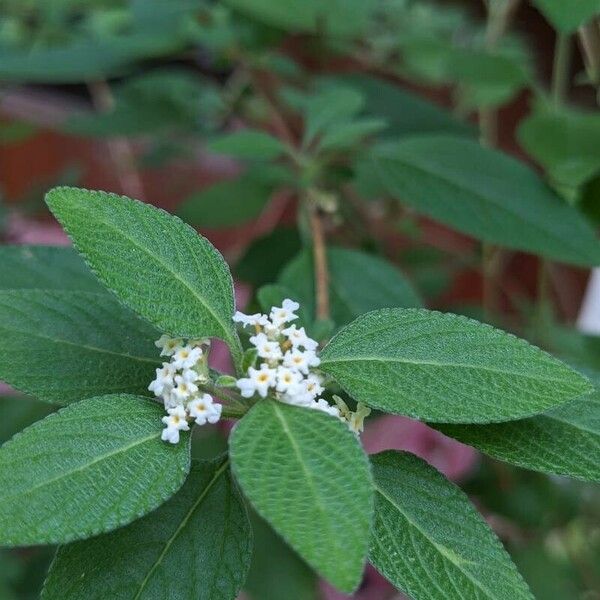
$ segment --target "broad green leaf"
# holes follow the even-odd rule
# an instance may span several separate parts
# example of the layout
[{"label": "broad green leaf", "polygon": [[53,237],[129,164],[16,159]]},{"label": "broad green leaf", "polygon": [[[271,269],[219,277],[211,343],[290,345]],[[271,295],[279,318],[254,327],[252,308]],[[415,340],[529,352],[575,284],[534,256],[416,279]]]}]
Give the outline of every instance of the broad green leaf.
[{"label": "broad green leaf", "polygon": [[252,550],[252,534],[244,502],[230,477],[227,461],[222,459],[214,462],[194,462],[184,485],[171,499],[154,512],[128,526],[105,535],[67,545],[60,548],[52,565],[41,598],[48,600],[100,599],[109,598],[116,600],[174,598],[201,600],[233,600],[241,587],[249,567]]},{"label": "broad green leaf", "polygon": [[518,132],[519,140],[527,152],[535,158],[548,172],[549,177],[560,185],[575,187],[580,186],[600,171],[600,115],[575,111],[570,109],[540,106],[530,116],[521,123]]},{"label": "broad green leaf", "polygon": [[549,412],[527,419],[504,423],[473,426],[451,425],[441,424],[436,427],[445,434],[474,447],[493,457],[528,469],[567,476],[590,481],[600,482],[600,391],[592,395],[557,408]]},{"label": "broad green leaf", "polygon": [[564,33],[571,33],[590,19],[600,14],[600,0],[533,0],[533,2],[555,28]]},{"label": "broad green leaf", "polygon": [[50,405],[25,396],[11,395],[0,396],[0,445],[7,441],[14,435],[26,427],[43,418],[56,409]]},{"label": "broad green leaf", "polygon": [[250,171],[233,180],[221,181],[213,184],[203,190],[195,192],[184,201],[177,209],[177,214],[186,221],[198,227],[209,228],[219,228],[235,226],[256,218],[262,213],[270,200],[275,188],[276,183],[264,174],[263,170],[259,168],[258,172]]},{"label": "broad green leaf", "polygon": [[276,138],[268,133],[256,130],[241,130],[233,133],[226,134],[218,138],[212,140],[207,144],[207,148],[211,151],[216,153],[229,155],[240,159],[259,160],[272,160],[277,158],[286,151],[284,145]]},{"label": "broad green leaf", "polygon": [[512,335],[465,317],[420,309],[384,309],[363,315],[341,330],[321,352],[321,369],[335,378],[345,391],[358,401],[384,411],[436,422],[481,423],[512,420],[536,414],[588,393],[593,389],[587,379],[543,351]]},{"label": "broad green leaf", "polygon": [[78,251],[82,254],[101,281],[127,305],[162,331],[170,334],[193,338],[212,336],[220,338],[227,342],[235,353],[239,354],[239,341],[232,322],[234,307],[233,285],[229,270],[223,258],[208,241],[179,219],[159,209],[135,200],[109,193],[62,187],[50,191],[46,198],[47,204],[68,233]]},{"label": "broad green leaf", "polygon": [[65,408],[26,429],[0,448],[0,477],[3,483],[0,493],[0,544],[13,546],[60,543],[93,536],[122,526],[157,508],[182,485],[189,469],[189,437],[186,433],[178,445],[172,445],[161,441],[163,407],[149,399],[128,395],[116,394],[88,399]]},{"label": "broad green leaf", "polygon": [[320,151],[330,151],[341,150],[360,142],[362,138],[373,134],[385,129],[386,125],[384,119],[372,118],[363,118],[339,124],[325,133],[319,142],[318,146]]},{"label": "broad green leaf", "polygon": [[387,125],[384,134],[395,136],[430,133],[444,133],[469,136],[474,135],[474,128],[468,124],[458,120],[451,113],[392,83],[375,77],[359,74],[323,77],[323,80],[331,85],[340,85],[356,88],[363,95],[370,114],[384,119]]},{"label": "broad green leaf", "polygon": [[[254,552],[248,577],[244,585],[244,592],[252,600],[280,600],[284,598],[288,600],[317,600],[317,575],[298,556],[273,530],[266,522],[253,512],[251,518],[254,537]],[[265,576],[266,573],[276,573],[278,576]]]},{"label": "broad green leaf", "polygon": [[0,282],[0,290],[33,289],[48,289],[82,291],[106,293],[105,288],[101,285],[85,263],[72,248],[45,246],[9,246],[0,246],[0,260],[2,275]]},{"label": "broad green leaf", "polygon": [[[340,248],[329,248],[327,254],[329,273],[329,289],[331,309],[331,316],[337,325],[343,325],[367,311],[387,307],[419,307],[422,303],[416,291],[400,270],[385,259],[356,250]],[[315,286],[313,257],[311,252],[305,251],[293,260],[282,272],[279,279],[280,283],[294,292],[294,296],[314,319],[315,307]]]},{"label": "broad green leaf", "polygon": [[264,400],[255,405],[236,426],[230,438],[230,452],[233,471],[244,492],[260,515],[320,574],[342,591],[351,592],[360,584],[368,544],[372,506],[372,484],[368,461],[355,436],[338,419],[317,411],[286,405],[273,400]]},{"label": "broad green leaf", "polygon": [[369,555],[370,562],[392,583],[415,600],[462,600],[466,598],[497,600],[533,600],[533,596],[498,539],[461,490],[424,461],[409,453],[387,451],[371,457],[375,481],[375,516]]},{"label": "broad green leaf", "polygon": [[420,136],[377,146],[372,155],[372,164],[382,184],[390,195],[428,216],[484,241],[578,265],[600,265],[600,244],[594,231],[575,209],[562,202],[529,167],[498,151],[481,147],[477,142],[442,136]]},{"label": "broad green leaf", "polygon": [[18,389],[46,401],[65,404],[88,397],[114,392],[124,392],[148,395],[147,386],[154,377],[154,371],[161,363],[154,342],[160,335],[156,330],[121,304],[109,294],[47,290],[0,291],[0,335],[4,341],[0,345],[0,377]]}]

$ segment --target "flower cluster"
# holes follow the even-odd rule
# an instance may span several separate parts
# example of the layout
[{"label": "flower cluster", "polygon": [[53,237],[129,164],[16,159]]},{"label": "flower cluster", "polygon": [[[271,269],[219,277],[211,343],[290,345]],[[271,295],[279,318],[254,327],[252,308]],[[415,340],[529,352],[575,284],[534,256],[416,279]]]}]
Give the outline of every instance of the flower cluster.
[{"label": "flower cluster", "polygon": [[324,390],[322,377],[314,369],[319,366],[320,360],[317,355],[318,342],[309,337],[304,328],[290,323],[298,318],[296,312],[299,308],[299,303],[286,298],[280,307],[272,307],[269,315],[259,313],[247,315],[237,311],[232,320],[246,327],[253,327],[254,335],[249,338],[258,358],[262,359],[257,369],[253,366],[248,368],[247,376],[236,380],[242,397],[249,398],[257,394],[264,399],[269,394],[284,403],[322,411],[343,421],[357,434],[361,431],[365,416],[371,411],[360,404],[355,414],[351,412],[342,400],[336,397],[336,407],[320,397]]},{"label": "flower cluster", "polygon": [[162,439],[174,444],[179,442],[179,431],[189,431],[189,421],[194,420],[196,424],[216,423],[220,419],[222,406],[213,402],[213,397],[199,390],[199,385],[208,380],[207,373],[206,354],[202,347],[210,345],[208,340],[189,340],[186,344],[182,338],[172,338],[164,335],[154,344],[161,349],[161,356],[169,357],[169,362],[163,362],[162,367],[156,370],[156,377],[147,388],[163,400],[167,415],[161,419],[165,426],[162,435]]}]

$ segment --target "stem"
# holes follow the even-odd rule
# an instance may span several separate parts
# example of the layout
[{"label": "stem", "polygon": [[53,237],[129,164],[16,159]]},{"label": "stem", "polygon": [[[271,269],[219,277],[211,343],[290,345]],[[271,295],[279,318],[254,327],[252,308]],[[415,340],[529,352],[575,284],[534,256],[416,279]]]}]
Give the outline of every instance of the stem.
[{"label": "stem", "polygon": [[201,390],[215,396],[228,403],[226,407],[224,406],[223,411],[227,410],[233,416],[241,416],[249,410],[249,406],[243,397],[233,389],[225,388],[216,386],[211,380],[198,385]]},{"label": "stem", "polygon": [[[114,137],[107,141],[108,150],[118,178],[122,193],[132,198],[144,201],[144,191],[141,179],[136,169],[135,155],[129,141],[124,137]],[[87,84],[95,108],[98,112],[108,113],[114,110],[115,101],[107,81],[98,81]]]},{"label": "stem", "polygon": [[329,275],[326,250],[325,237],[319,210],[316,206],[309,205],[308,210],[310,226],[312,234],[315,277],[316,309],[316,316],[318,320],[328,319],[330,314],[329,297]]},{"label": "stem", "polygon": [[572,49],[570,35],[558,32],[555,45],[553,66],[552,83],[552,97],[555,107],[559,107],[565,102],[569,87],[569,80],[571,57],[571,47]]}]

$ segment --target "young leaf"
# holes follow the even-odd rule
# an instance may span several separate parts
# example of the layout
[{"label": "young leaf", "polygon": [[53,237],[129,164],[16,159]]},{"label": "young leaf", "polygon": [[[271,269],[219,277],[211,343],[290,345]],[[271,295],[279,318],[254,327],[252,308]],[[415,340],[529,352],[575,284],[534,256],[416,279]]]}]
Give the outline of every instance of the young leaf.
[{"label": "young leaf", "polygon": [[573,32],[591,18],[600,14],[600,2],[597,0],[571,0],[569,3],[564,0],[533,0],[533,2],[555,28],[564,33],[569,33]]},{"label": "young leaf", "polygon": [[278,158],[285,150],[284,145],[276,138],[265,132],[254,130],[242,130],[224,135],[209,142],[207,146],[208,150],[216,153],[223,154],[242,159],[257,160],[272,160]]},{"label": "young leaf", "polygon": [[320,368],[334,377],[346,392],[357,400],[380,410],[435,422],[479,423],[511,420],[533,415],[590,392],[592,388],[587,379],[543,351],[512,335],[465,317],[420,309],[384,309],[363,315],[341,330],[322,351]]},{"label": "young leaf", "polygon": [[167,598],[187,598],[197,600],[233,600],[239,591],[249,568],[252,551],[252,533],[243,499],[230,477],[227,460],[222,459],[212,462],[194,462],[184,485],[169,501],[147,516],[109,534],[59,547],[44,587],[42,598],[48,600],[70,600],[100,597],[117,600]]},{"label": "young leaf", "polygon": [[435,427],[444,433],[478,449],[494,458],[528,469],[567,476],[590,481],[600,482],[600,391],[592,395],[575,401],[538,416],[513,422],[474,426],[442,424]]},{"label": "young leaf", "polygon": [[0,377],[18,389],[46,401],[65,404],[88,397],[114,392],[149,394],[147,387],[160,363],[160,358],[154,342],[160,335],[152,326],[142,320],[107,293],[98,294],[87,292],[43,290],[0,291],[0,335],[4,341],[0,345]]},{"label": "young leaf", "polygon": [[[412,307],[420,307],[422,303],[416,291],[400,270],[385,259],[358,251],[341,248],[328,248],[327,255],[329,274],[329,287],[332,319],[339,325],[345,324],[367,311],[391,306]],[[309,314],[314,315],[315,311],[314,272],[314,264],[312,254],[306,250],[293,260],[282,272],[279,279],[281,284],[293,291],[296,297]]]},{"label": "young leaf", "polygon": [[479,239],[496,244],[545,256],[564,262],[581,265],[600,265],[600,244],[593,230],[577,211],[564,203],[548,188],[534,171],[514,159],[495,150],[483,148],[476,142],[465,139],[442,136],[418,136],[398,142],[382,144],[373,151],[372,163],[380,181],[389,194],[420,212]]},{"label": "young leaf", "polygon": [[179,219],[155,207],[115,194],[62,187],[50,191],[46,198],[47,204],[72,239],[77,249],[84,257],[102,282],[126,304],[161,330],[170,334],[193,338],[209,336],[219,337],[228,343],[239,357],[240,345],[231,319],[234,309],[233,285],[229,270],[222,257],[211,244]]},{"label": "young leaf", "polygon": [[337,419],[316,411],[291,406],[272,400],[264,400],[255,405],[237,425],[230,438],[230,453],[234,473],[245,494],[262,517],[320,574],[342,591],[351,592],[360,584],[367,549],[372,511],[372,482],[368,462],[355,436]]},{"label": "young leaf", "polygon": [[424,461],[409,453],[387,451],[371,457],[375,481],[375,516],[369,555],[370,562],[392,583],[415,600],[460,600],[467,598],[498,600],[533,600],[533,596],[498,539],[473,507],[464,493]]},{"label": "young leaf", "polygon": [[0,493],[0,544],[14,546],[61,543],[92,536],[120,527],[155,509],[174,493],[183,483],[189,469],[189,436],[185,435],[180,444],[172,445],[161,441],[163,407],[143,397],[115,394],[85,400],[60,410],[28,428],[0,448],[0,478],[3,483]]},{"label": "young leaf", "polygon": [[0,290],[33,289],[49,289],[83,291],[106,293],[105,289],[100,283],[74,249],[64,247],[42,246],[9,246],[0,246],[0,263],[2,267],[2,278],[0,282]]}]

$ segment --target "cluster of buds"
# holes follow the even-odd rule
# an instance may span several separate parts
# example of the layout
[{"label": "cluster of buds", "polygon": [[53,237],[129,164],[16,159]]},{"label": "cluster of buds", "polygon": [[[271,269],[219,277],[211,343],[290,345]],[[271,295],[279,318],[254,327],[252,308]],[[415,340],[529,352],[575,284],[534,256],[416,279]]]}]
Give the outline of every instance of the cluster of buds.
[{"label": "cluster of buds", "polygon": [[174,444],[179,442],[180,431],[189,431],[189,422],[193,421],[197,424],[215,423],[220,419],[222,406],[214,402],[212,397],[200,390],[201,384],[208,381],[207,353],[204,348],[208,347],[210,343],[207,339],[185,341],[180,338],[172,338],[164,335],[154,344],[161,349],[161,356],[169,357],[169,362],[163,362],[162,367],[156,370],[156,377],[147,388],[157,397],[162,399],[167,415],[161,419],[165,425],[162,435],[163,440]]},{"label": "cluster of buds", "polygon": [[347,406],[341,399],[337,398],[335,406],[320,397],[324,390],[322,377],[315,369],[319,366],[320,360],[316,353],[318,342],[308,336],[304,328],[290,323],[298,318],[296,312],[299,308],[299,304],[289,299],[285,299],[280,307],[273,307],[268,315],[259,313],[247,315],[237,311],[233,318],[235,322],[254,329],[254,335],[249,338],[257,357],[261,359],[257,369],[253,366],[248,368],[247,376],[237,380],[237,385],[243,397],[250,398],[257,395],[263,398],[269,395],[284,403],[322,411],[347,423],[351,430],[358,434],[362,429],[364,419],[371,410],[360,404],[356,412],[351,412]]}]

